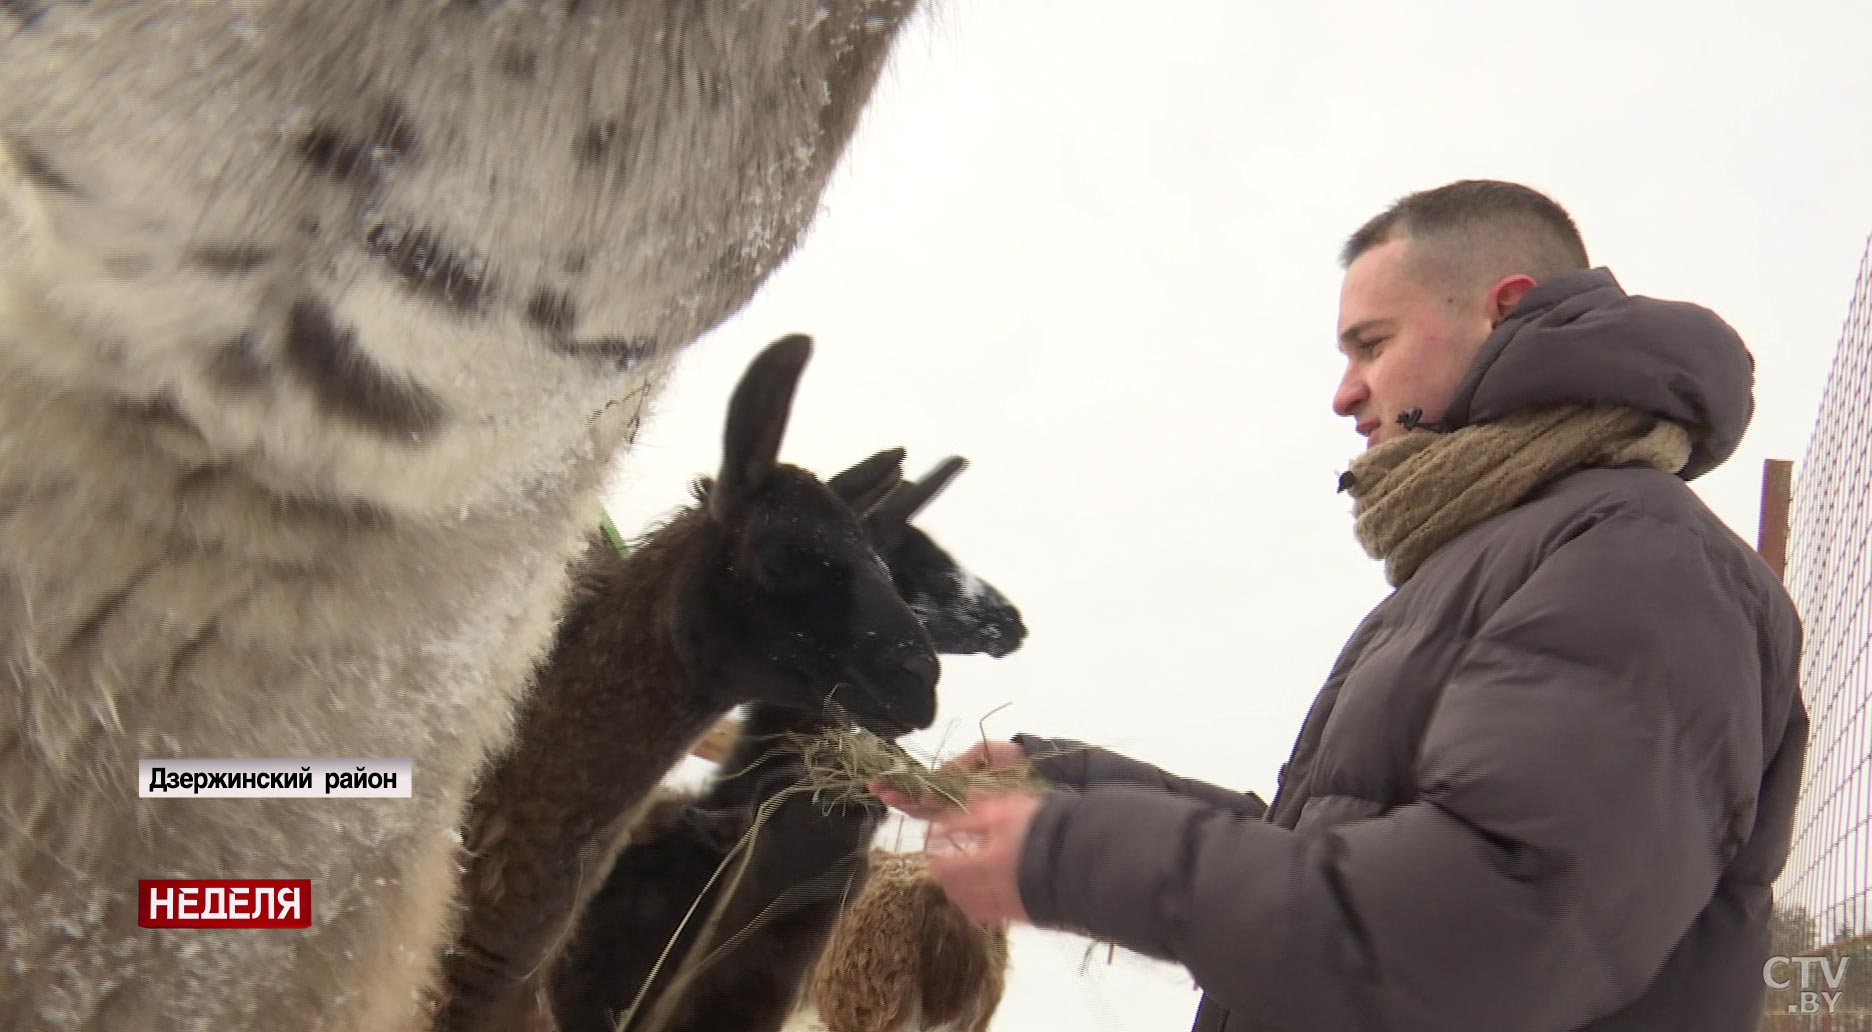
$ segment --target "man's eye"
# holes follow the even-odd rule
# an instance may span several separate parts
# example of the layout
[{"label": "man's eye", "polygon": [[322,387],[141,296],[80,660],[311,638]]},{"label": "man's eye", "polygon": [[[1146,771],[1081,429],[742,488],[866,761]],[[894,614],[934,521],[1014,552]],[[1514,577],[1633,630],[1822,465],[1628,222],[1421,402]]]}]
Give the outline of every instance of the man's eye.
[{"label": "man's eye", "polygon": [[1366,353],[1370,353],[1375,351],[1383,344],[1387,342],[1390,338],[1386,337],[1384,338],[1375,338],[1366,340],[1359,345],[1361,350]]}]

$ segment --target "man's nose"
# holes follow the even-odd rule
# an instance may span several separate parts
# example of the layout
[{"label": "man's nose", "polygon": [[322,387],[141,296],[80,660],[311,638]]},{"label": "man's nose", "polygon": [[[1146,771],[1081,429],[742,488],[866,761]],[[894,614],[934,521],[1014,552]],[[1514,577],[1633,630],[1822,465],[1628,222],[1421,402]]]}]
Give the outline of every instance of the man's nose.
[{"label": "man's nose", "polygon": [[1357,407],[1369,399],[1369,392],[1362,380],[1353,371],[1348,370],[1335,392],[1332,403],[1334,412],[1339,416],[1348,417],[1355,415]]}]

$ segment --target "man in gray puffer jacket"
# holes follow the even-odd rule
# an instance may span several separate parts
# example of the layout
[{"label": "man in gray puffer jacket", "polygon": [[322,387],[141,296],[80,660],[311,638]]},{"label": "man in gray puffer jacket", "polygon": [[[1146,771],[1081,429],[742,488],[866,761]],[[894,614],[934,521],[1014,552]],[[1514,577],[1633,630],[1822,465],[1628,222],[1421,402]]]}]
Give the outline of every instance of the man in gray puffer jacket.
[{"label": "man in gray puffer jacket", "polygon": [[1339,333],[1348,364],[1333,404],[1369,441],[1340,484],[1354,499],[1357,535],[1397,588],[1354,631],[1305,720],[1271,805],[1082,744],[1029,737],[977,748],[960,762],[1001,765],[1031,753],[1044,777],[1074,791],[973,799],[967,813],[932,814],[885,790],[887,802],[938,821],[931,838],[972,837],[975,847],[932,859],[932,874],[970,914],[1075,930],[1187,966],[1204,990],[1198,1032],[1385,1030],[1436,1032],[1751,1032],[1759,1025],[1774,880],[1786,859],[1808,725],[1797,683],[1802,628],[1776,575],[1686,485],[1731,456],[1752,414],[1753,361],[1732,328],[1703,307],[1627,295],[1607,270],[1590,267],[1572,219],[1548,198],[1518,185],[1468,180],[1406,197],[1348,241]]}]

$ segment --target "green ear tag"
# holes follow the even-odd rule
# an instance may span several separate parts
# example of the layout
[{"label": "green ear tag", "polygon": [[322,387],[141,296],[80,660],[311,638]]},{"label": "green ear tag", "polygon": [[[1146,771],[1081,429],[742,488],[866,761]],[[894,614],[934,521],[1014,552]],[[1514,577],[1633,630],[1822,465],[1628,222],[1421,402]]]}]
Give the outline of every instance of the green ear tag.
[{"label": "green ear tag", "polygon": [[601,509],[602,514],[601,523],[604,533],[621,555],[628,555],[629,550],[622,536],[611,519],[608,512]]}]

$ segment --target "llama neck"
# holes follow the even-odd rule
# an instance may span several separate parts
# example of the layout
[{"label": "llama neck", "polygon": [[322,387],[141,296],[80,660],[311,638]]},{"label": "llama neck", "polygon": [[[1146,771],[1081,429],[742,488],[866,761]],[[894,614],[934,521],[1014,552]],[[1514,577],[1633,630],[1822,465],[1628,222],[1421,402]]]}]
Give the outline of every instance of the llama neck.
[{"label": "llama neck", "polygon": [[512,995],[528,973],[538,971],[606,876],[631,822],[687,748],[728,709],[702,690],[682,662],[667,621],[671,592],[692,575],[680,558],[695,551],[682,543],[698,526],[679,521],[624,559],[599,536],[578,566],[575,588],[555,643],[537,669],[537,687],[522,711],[515,747],[496,764],[476,795],[468,836],[471,854],[464,944],[448,972],[450,1006],[465,1014],[497,1011],[497,1000]]},{"label": "llama neck", "polygon": [[[0,866],[33,892],[0,892],[1,925],[25,930],[11,994],[0,990],[0,1027],[42,1027],[54,1000],[75,1028],[97,1023],[95,1005],[43,975],[64,945],[33,930],[56,926],[90,930],[132,980],[214,1027],[251,1026],[265,1006],[240,985],[268,985],[267,1014],[321,1014],[335,1027],[402,1029],[410,991],[371,1002],[366,991],[293,974],[353,955],[366,983],[422,985],[445,940],[454,871],[449,844],[483,758],[508,740],[510,715],[560,604],[575,531],[604,470],[596,459],[521,517],[476,511],[447,526],[264,488],[230,458],[189,462],[171,442],[191,432],[159,411],[125,412],[89,393],[16,378],[0,372],[0,671],[0,686],[26,708],[0,718],[0,739],[23,745],[0,760],[0,782],[26,793],[0,848]],[[203,937],[197,965],[134,933],[135,880],[206,870],[237,878],[286,871],[314,879],[315,934],[293,940]],[[138,758],[410,758],[412,798],[331,800],[135,799]],[[236,983],[202,976],[244,970]],[[165,1028],[153,1010],[140,1027]],[[91,775],[113,771],[106,790]]]},{"label": "llama neck", "polygon": [[[665,619],[671,588],[690,574],[673,560],[682,550],[644,547],[623,559],[602,539],[594,542],[579,569],[575,589],[555,643],[538,668],[537,686],[522,716],[517,745],[499,771],[532,809],[538,811],[538,796],[555,795],[567,803],[554,834],[583,838],[617,826],[681,759],[690,745],[729,708],[704,691],[681,660]],[[692,528],[674,524],[662,535],[681,540]]]}]

